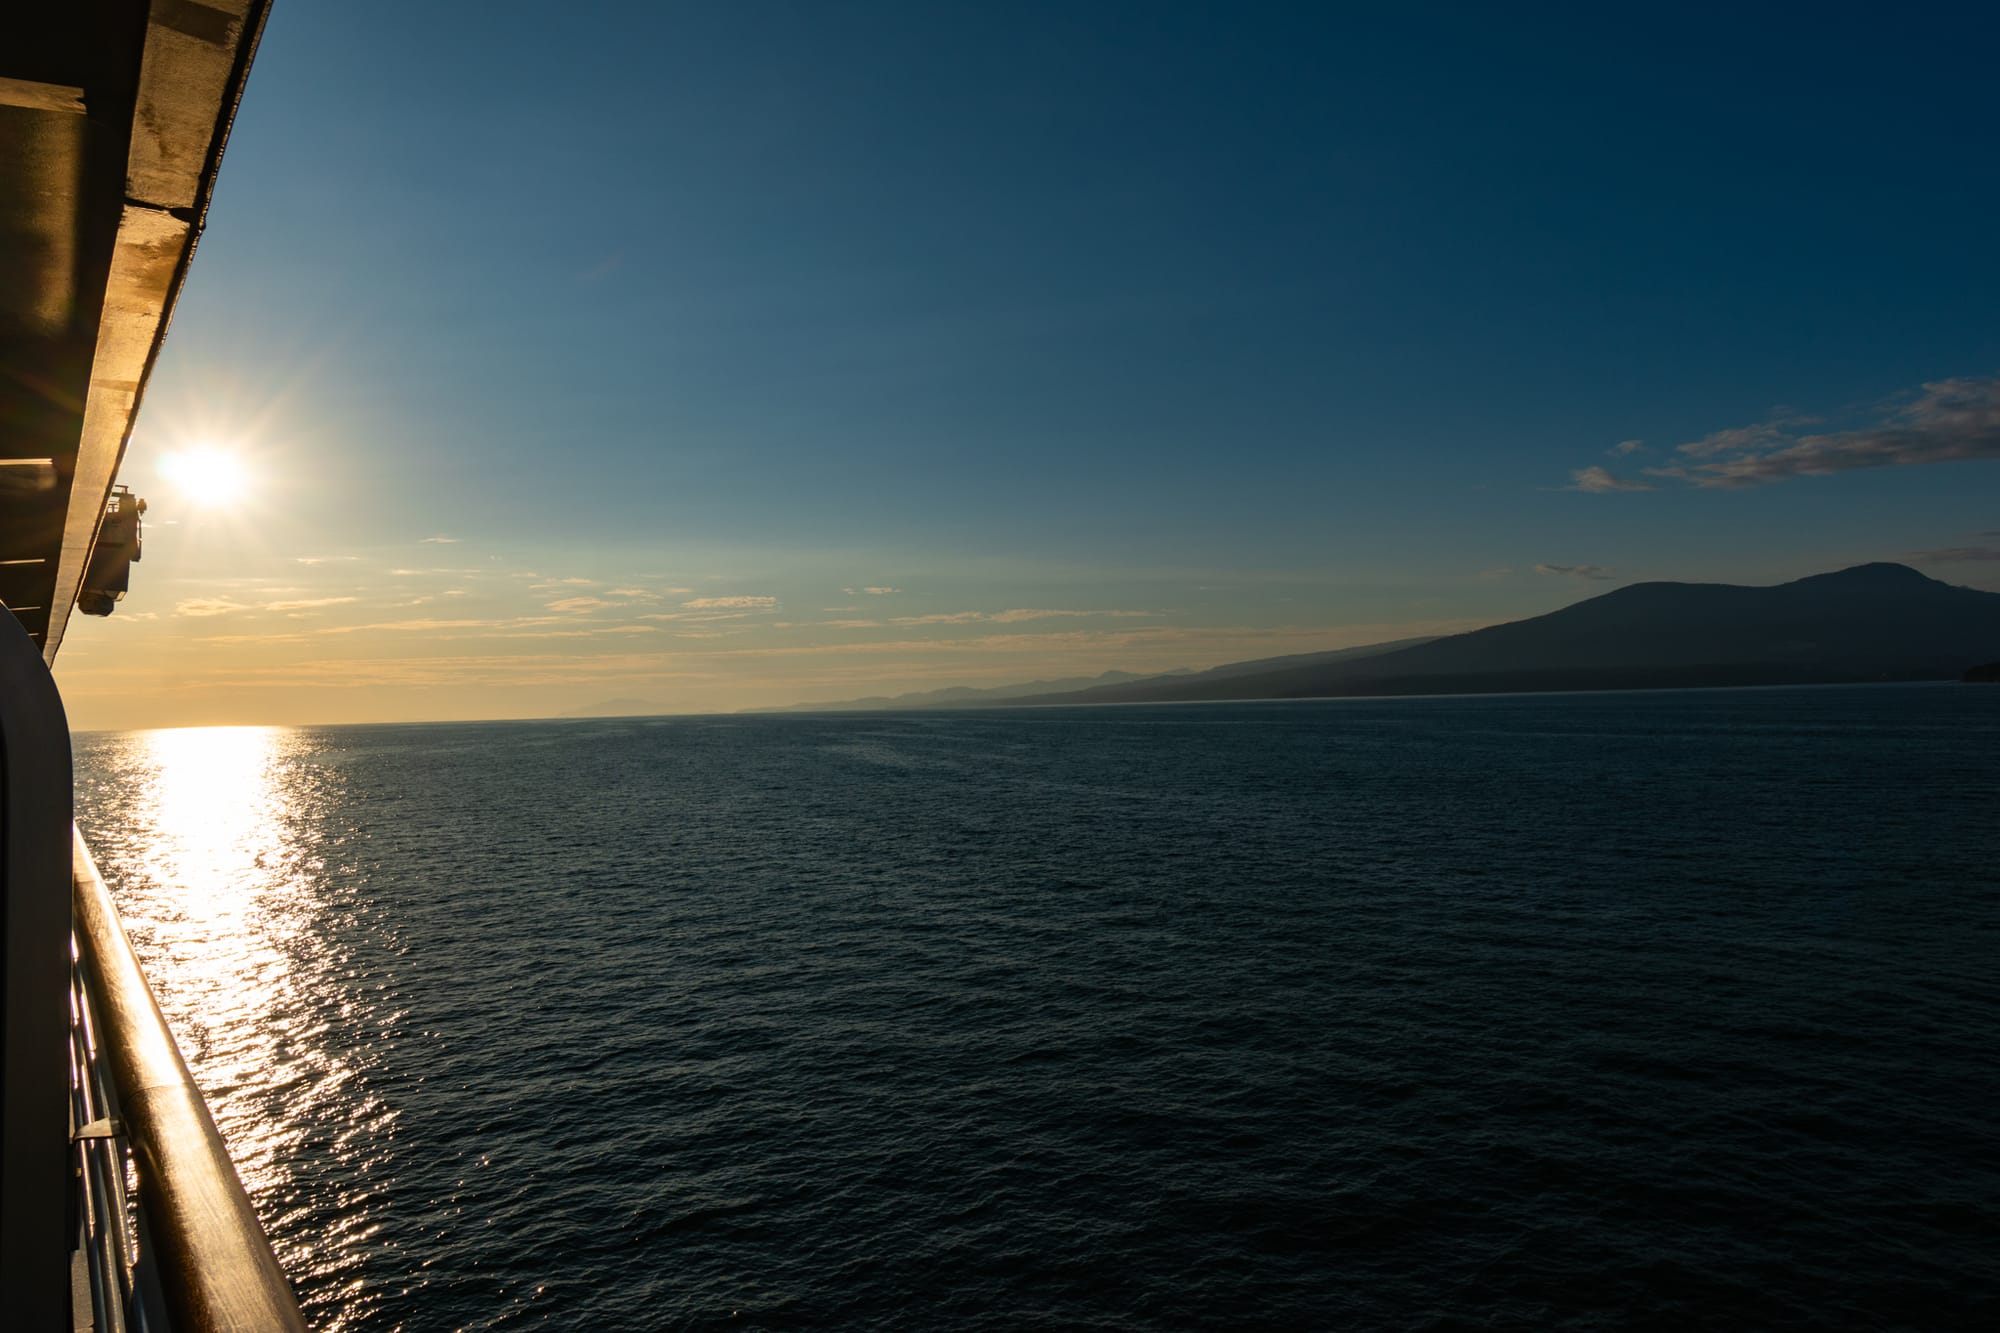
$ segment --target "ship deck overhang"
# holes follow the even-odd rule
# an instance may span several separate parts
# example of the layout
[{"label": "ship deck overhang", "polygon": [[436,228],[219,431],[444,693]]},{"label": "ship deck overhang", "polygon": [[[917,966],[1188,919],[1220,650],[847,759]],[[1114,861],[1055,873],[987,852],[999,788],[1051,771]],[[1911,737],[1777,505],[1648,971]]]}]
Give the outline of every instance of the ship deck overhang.
[{"label": "ship deck overhang", "polygon": [[16,6],[0,22],[0,598],[51,663],[62,642],[132,427],[205,220],[223,149],[268,9],[267,0],[73,0]]}]

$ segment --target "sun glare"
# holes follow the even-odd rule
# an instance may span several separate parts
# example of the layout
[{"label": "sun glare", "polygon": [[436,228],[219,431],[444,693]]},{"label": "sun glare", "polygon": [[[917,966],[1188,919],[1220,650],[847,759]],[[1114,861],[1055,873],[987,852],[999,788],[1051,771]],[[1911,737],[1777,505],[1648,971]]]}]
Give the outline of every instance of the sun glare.
[{"label": "sun glare", "polygon": [[192,501],[205,507],[222,507],[240,500],[249,490],[249,475],[240,458],[220,449],[204,448],[167,455],[160,460],[161,473]]}]

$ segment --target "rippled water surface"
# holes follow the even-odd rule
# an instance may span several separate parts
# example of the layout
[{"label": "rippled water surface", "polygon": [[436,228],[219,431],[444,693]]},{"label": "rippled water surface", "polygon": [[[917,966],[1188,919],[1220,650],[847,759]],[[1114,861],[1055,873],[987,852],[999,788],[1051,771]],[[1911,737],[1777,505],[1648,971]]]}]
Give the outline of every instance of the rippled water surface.
[{"label": "rippled water surface", "polygon": [[79,737],[80,814],[156,988],[317,1328],[334,1329],[1990,1327],[2000,1323],[2000,872],[2000,688],[1922,687],[926,714],[157,732]]}]

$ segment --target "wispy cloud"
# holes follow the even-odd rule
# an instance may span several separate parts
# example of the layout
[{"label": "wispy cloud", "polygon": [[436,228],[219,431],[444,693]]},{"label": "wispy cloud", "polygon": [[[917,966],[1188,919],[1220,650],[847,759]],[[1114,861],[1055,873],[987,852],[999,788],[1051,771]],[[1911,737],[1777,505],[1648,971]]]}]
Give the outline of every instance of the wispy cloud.
[{"label": "wispy cloud", "polygon": [[253,608],[224,598],[196,598],[179,601],[175,608],[174,615],[190,617],[206,617],[244,612]]},{"label": "wispy cloud", "polygon": [[1590,466],[1572,471],[1569,489],[1589,493],[1648,491],[1656,488],[1649,483],[1617,477],[1602,466]]},{"label": "wispy cloud", "polygon": [[934,613],[894,618],[890,623],[901,625],[947,624],[971,623],[986,620],[990,614],[974,611],[952,613]]},{"label": "wispy cloud", "polygon": [[477,619],[450,619],[423,618],[409,620],[332,626],[314,631],[323,635],[341,635],[370,632],[421,633],[474,628],[495,628],[507,622]]},{"label": "wispy cloud", "polygon": [[342,563],[359,561],[360,557],[353,555],[332,555],[328,556],[305,556],[295,557],[296,563],[312,566],[334,563]]},{"label": "wispy cloud", "polygon": [[668,622],[684,621],[701,623],[744,619],[752,614],[752,610],[765,608],[754,608],[750,610],[710,609],[641,613],[636,617],[641,620]]},{"label": "wispy cloud", "polygon": [[662,626],[626,624],[622,625],[594,625],[568,629],[540,629],[503,630],[480,637],[515,639],[571,639],[655,633],[662,632]]},{"label": "wispy cloud", "polygon": [[1716,431],[1700,440],[1678,446],[1675,452],[1692,457],[1710,457],[1759,451],[1779,447],[1794,437],[1787,432],[1801,426],[1819,424],[1819,419],[1789,415],[1783,415],[1767,421]]},{"label": "wispy cloud", "polygon": [[1683,481],[1704,488],[1737,488],[1807,476],[1823,476],[1853,470],[2000,458],[2000,375],[1949,379],[1928,383],[1901,405],[1877,408],[1878,421],[1856,429],[1806,433],[1818,420],[1793,415],[1717,432],[1676,449],[1685,462],[1646,470],[1648,475]]},{"label": "wispy cloud", "polygon": [[1643,441],[1636,439],[1630,439],[1619,442],[1606,451],[1609,456],[1618,457],[1625,457],[1632,454],[1645,451],[1647,447]]},{"label": "wispy cloud", "polygon": [[1986,545],[1965,546],[1941,548],[1910,553],[1903,558],[1914,563],[1939,564],[2000,562],[2000,546]]},{"label": "wispy cloud", "polygon": [[560,615],[501,618],[424,618],[322,627],[313,632],[318,635],[335,636],[384,633],[428,636],[440,642],[469,639],[574,639],[608,635],[627,635],[656,632],[657,626],[628,624],[618,625],[597,624]]},{"label": "wispy cloud", "polygon": [[315,609],[353,603],[359,600],[353,596],[337,596],[331,597],[277,601],[266,603],[262,609],[273,612],[290,612]]},{"label": "wispy cloud", "polygon": [[883,596],[897,594],[901,592],[900,588],[888,586],[865,586],[863,587],[845,587],[841,589],[843,593],[850,596],[860,595]]},{"label": "wispy cloud", "polygon": [[421,539],[421,544],[457,544],[461,539],[443,535],[434,535]]},{"label": "wispy cloud", "polygon": [[1534,566],[1535,573],[1543,575],[1569,577],[1587,580],[1607,580],[1616,577],[1610,568],[1591,564],[1563,564],[1539,563]]},{"label": "wispy cloud", "polygon": [[969,611],[948,613],[939,613],[893,618],[889,623],[900,625],[979,623],[1010,623],[1057,618],[1138,618],[1155,616],[1155,612],[1135,610],[1087,610],[1015,608],[996,612]]},{"label": "wispy cloud", "polygon": [[578,596],[552,601],[546,604],[549,610],[567,614],[585,613],[615,606],[618,604],[602,598],[591,596]]},{"label": "wispy cloud", "polygon": [[690,609],[769,609],[778,606],[778,599],[771,596],[719,596],[696,598],[683,602],[682,607]]},{"label": "wispy cloud", "polygon": [[999,623],[1010,623],[1029,620],[1064,617],[1139,618],[1152,617],[1159,613],[1143,610],[1066,610],[1012,609],[993,614],[989,619]]}]

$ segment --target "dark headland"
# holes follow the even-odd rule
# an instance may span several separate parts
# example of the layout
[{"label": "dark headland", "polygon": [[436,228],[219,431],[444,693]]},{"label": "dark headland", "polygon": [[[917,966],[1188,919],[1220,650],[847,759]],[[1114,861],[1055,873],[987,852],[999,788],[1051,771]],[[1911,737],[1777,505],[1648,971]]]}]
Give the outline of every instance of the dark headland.
[{"label": "dark headland", "polygon": [[[979,707],[1090,691],[1101,688],[1134,683],[1157,684],[1177,678],[1197,678],[1184,670],[1162,674],[1107,671],[1096,677],[1029,682],[983,688],[953,687],[828,703],[809,703],[749,709],[744,712],[902,711],[907,710]],[[1285,668],[1347,660],[1434,641],[1431,636],[1366,646],[1254,660],[1223,665],[1198,674],[1202,679],[1276,671]]]},{"label": "dark headland", "polygon": [[608,718],[635,717],[655,715],[668,711],[665,707],[653,701],[636,698],[622,697],[601,701],[565,711],[558,716],[565,719]]},{"label": "dark headland", "polygon": [[1660,582],[1630,585],[1542,616],[1385,651],[1259,671],[1237,667],[1013,700],[1017,704],[1090,704],[1560,690],[1959,680],[1971,664],[2000,659],[2000,594],[1948,585],[1901,564],[1873,563],[1768,587]]}]

